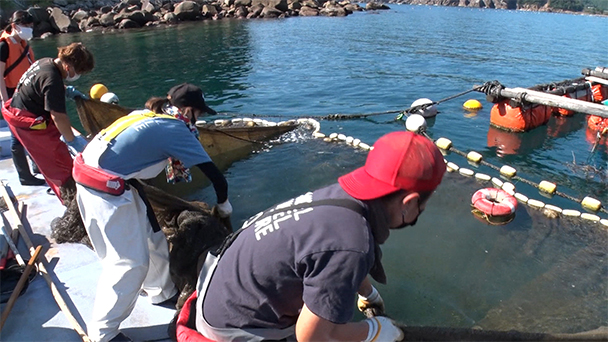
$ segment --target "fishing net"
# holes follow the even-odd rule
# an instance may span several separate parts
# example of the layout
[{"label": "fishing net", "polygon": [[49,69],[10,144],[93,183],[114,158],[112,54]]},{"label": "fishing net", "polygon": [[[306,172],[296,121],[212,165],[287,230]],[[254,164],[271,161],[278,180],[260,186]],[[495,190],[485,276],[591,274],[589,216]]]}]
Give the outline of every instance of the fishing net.
[{"label": "fishing net", "polygon": [[[189,202],[155,187],[144,184],[143,188],[169,244],[170,252],[170,271],[173,281],[181,292],[176,307],[181,307],[185,301],[195,289],[198,273],[199,256],[203,255],[203,260],[206,251],[213,246],[218,244],[232,231],[228,220],[219,219],[215,208],[210,209],[206,203],[200,202]],[[52,237],[58,243],[72,242],[79,243],[92,247],[77,206],[75,182],[71,179],[61,187],[61,197],[66,208],[64,215],[53,220],[51,224]],[[116,105],[104,103],[96,100],[85,100],[78,98],[76,100],[78,115],[88,135],[95,135],[118,118],[128,114],[131,110]]]},{"label": "fishing net", "polygon": [[132,109],[125,108],[118,105],[106,103],[96,100],[86,100],[79,97],[75,98],[78,116],[86,132],[89,136],[93,136],[103,129],[107,127],[117,119],[130,113]]}]

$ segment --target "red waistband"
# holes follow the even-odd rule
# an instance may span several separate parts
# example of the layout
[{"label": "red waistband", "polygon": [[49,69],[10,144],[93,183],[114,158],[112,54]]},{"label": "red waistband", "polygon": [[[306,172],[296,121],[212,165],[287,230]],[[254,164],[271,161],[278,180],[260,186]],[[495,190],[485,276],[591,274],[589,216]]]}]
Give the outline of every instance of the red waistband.
[{"label": "red waistband", "polygon": [[125,190],[125,181],[120,177],[108,173],[98,168],[85,164],[81,152],[74,159],[74,164],[72,172],[73,178],[77,183],[89,188],[113,195],[119,196],[123,194]]}]

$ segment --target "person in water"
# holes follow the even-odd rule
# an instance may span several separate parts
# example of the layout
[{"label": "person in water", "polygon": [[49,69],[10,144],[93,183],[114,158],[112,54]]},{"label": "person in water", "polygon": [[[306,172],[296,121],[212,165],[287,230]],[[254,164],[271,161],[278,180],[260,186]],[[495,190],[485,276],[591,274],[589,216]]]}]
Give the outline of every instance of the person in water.
[{"label": "person in water", "polygon": [[73,134],[71,121],[66,113],[66,97],[84,96],[72,87],[65,88],[64,80],[69,82],[77,80],[81,75],[90,72],[94,67],[94,58],[91,52],[81,43],[73,43],[67,46],[59,47],[57,58],[42,58],[31,65],[21,78],[17,85],[15,94],[2,107],[2,114],[14,136],[20,141],[39,168],[47,183],[63,203],[61,196],[61,187],[71,182],[72,174],[72,157],[68,150],[68,146],[78,151],[82,150],[86,144],[86,140],[82,136]]},{"label": "person in water", "polygon": [[[352,323],[356,297],[360,311],[376,308],[383,312],[383,300],[370,281],[368,275],[380,283],[386,283],[386,276],[382,267],[380,245],[386,241],[391,231],[415,224],[432,194],[441,181],[446,169],[444,159],[438,148],[426,137],[410,132],[394,132],[382,136],[370,151],[364,166],[339,178],[337,183],[279,204],[248,219],[238,231],[215,253],[209,253],[199,276],[196,292],[184,306],[199,333],[213,341],[252,341],[275,340],[322,341],[396,341],[403,337],[402,331],[388,318],[379,316]],[[178,322],[178,341],[189,335],[183,333]]]},{"label": "person in water", "polygon": [[[76,182],[78,207],[91,242],[101,260],[102,270],[97,287],[97,292],[92,317],[88,325],[89,336],[95,341],[129,341],[128,337],[119,331],[119,326],[132,311],[141,290],[145,291],[149,300],[155,305],[175,299],[178,291],[171,279],[169,271],[169,251],[166,239],[158,224],[139,180],[154,178],[165,168],[169,158],[178,159],[186,167],[198,166],[211,181],[216,193],[218,214],[228,220],[233,210],[228,198],[228,183],[195,136],[184,122],[169,115],[155,113],[148,110],[137,110],[119,119],[96,135],[81,153],[74,160],[74,178]],[[194,119],[212,110],[205,104],[201,89],[191,84],[180,84],[169,91],[167,101],[174,110]]]},{"label": "person in water", "polygon": [[[11,17],[10,22],[3,31],[0,37],[0,75],[4,75],[0,79],[0,103],[5,102],[13,96],[16,87],[21,77],[34,62],[35,58],[33,50],[29,46],[28,41],[33,37],[33,18],[27,11],[15,11]],[[25,149],[18,139],[12,136],[11,143],[11,152],[14,166],[18,174],[19,180],[22,185],[44,185],[45,181],[34,176],[30,169]]]}]

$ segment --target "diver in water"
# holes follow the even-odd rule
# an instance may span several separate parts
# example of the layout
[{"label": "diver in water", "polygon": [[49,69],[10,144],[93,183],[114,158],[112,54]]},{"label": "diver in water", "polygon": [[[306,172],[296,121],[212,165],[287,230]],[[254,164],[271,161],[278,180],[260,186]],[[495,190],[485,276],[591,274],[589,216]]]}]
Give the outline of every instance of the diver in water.
[{"label": "diver in water", "polygon": [[382,267],[380,245],[384,243],[392,230],[415,224],[430,197],[441,181],[446,169],[442,154],[429,138],[410,132],[394,132],[381,137],[370,151],[364,166],[339,178],[338,183],[300,196],[275,206],[250,218],[216,253],[209,253],[199,277],[197,290],[184,306],[185,311],[195,322],[197,332],[183,328],[183,323],[177,326],[177,341],[188,340],[188,336],[199,333],[213,341],[251,341],[274,340],[323,341],[399,341],[404,334],[390,318],[378,316],[357,322],[352,321],[356,297],[359,310],[375,309],[383,312],[384,303],[379,293],[372,285],[368,275],[380,283],[386,283],[386,276]]},{"label": "diver in water", "polygon": [[[74,178],[77,184],[77,202],[87,233],[96,252],[101,259],[102,273],[99,280],[92,318],[88,325],[89,336],[95,341],[129,341],[119,330],[120,323],[132,312],[139,293],[143,289],[152,303],[157,304],[173,300],[178,292],[170,277],[168,245],[146,197],[139,180],[154,178],[165,168],[170,157],[180,161],[187,168],[197,165],[211,181],[216,193],[219,216],[228,220],[233,210],[228,198],[228,185],[225,178],[210,158],[200,143],[184,122],[169,115],[155,113],[148,110],[138,110],[120,118],[104,130],[100,131],[74,160]],[[175,110],[195,120],[206,112],[216,113],[206,105],[201,89],[193,85],[184,83],[174,87],[168,93],[167,100]]]}]

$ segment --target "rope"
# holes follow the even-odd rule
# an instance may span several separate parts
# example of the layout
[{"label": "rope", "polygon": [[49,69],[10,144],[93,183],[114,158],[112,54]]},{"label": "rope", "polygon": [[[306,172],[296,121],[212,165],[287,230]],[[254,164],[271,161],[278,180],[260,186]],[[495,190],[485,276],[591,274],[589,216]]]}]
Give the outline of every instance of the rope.
[{"label": "rope", "polygon": [[263,141],[252,140],[244,138],[242,138],[226,132],[222,130],[213,130],[219,133],[221,133],[232,138],[243,141],[255,144],[265,145],[267,143]]},{"label": "rope", "polygon": [[242,117],[265,118],[289,118],[293,119],[294,117],[307,118],[311,118],[317,120],[326,120],[330,121],[341,120],[347,120],[365,118],[373,116],[392,114],[400,113],[402,110],[391,110],[389,111],[379,112],[347,114],[339,113],[323,115],[309,115],[305,114],[291,115],[269,114],[271,115],[263,114],[238,114],[227,112],[221,112],[217,114],[232,117]]},{"label": "rope", "polygon": [[380,112],[363,113],[345,114],[339,113],[323,115],[309,115],[305,114],[291,115],[289,116],[277,114],[273,115],[257,114],[249,114],[222,112],[217,114],[230,117],[241,117],[246,116],[258,118],[284,118],[303,117],[319,120],[326,120],[330,121],[359,119],[374,116],[392,114],[399,114],[394,120],[401,120],[403,117],[418,111],[427,109],[428,107],[442,103],[462,96],[474,91],[482,92],[495,98],[501,98],[501,90],[505,88],[499,81],[495,80],[493,81],[489,81],[479,86],[474,86],[470,89],[442,99],[428,103],[411,107],[404,110],[392,110]]},{"label": "rope", "polygon": [[442,99],[437,101],[421,105],[413,106],[405,110],[392,110],[379,112],[347,114],[339,113],[323,115],[309,115],[305,114],[291,115],[290,116],[277,114],[249,114],[225,112],[217,113],[220,115],[231,117],[239,117],[270,118],[283,118],[304,117],[319,120],[335,121],[340,120],[348,120],[365,118],[382,115],[393,114],[399,114],[394,120],[400,120],[407,115],[420,110],[424,110],[433,105],[436,105],[462,96],[474,91],[497,93],[496,97],[500,96],[500,90],[505,88],[497,81],[490,81],[481,86],[475,86],[470,89]]},{"label": "rope", "polygon": [[480,86],[474,86],[473,89],[480,92],[485,93],[486,95],[491,97],[497,100],[501,98],[502,98],[501,93],[501,91],[505,88],[499,81],[495,80],[493,81],[489,81]]},{"label": "rope", "polygon": [[477,89],[484,86],[474,86],[473,88],[442,99],[437,101],[433,101],[429,103],[424,104],[410,107],[410,108],[403,111],[399,113],[395,120],[402,120],[405,115],[406,118],[410,114],[418,112],[423,111],[430,107],[459,97],[467,94],[474,91],[480,91]]}]

